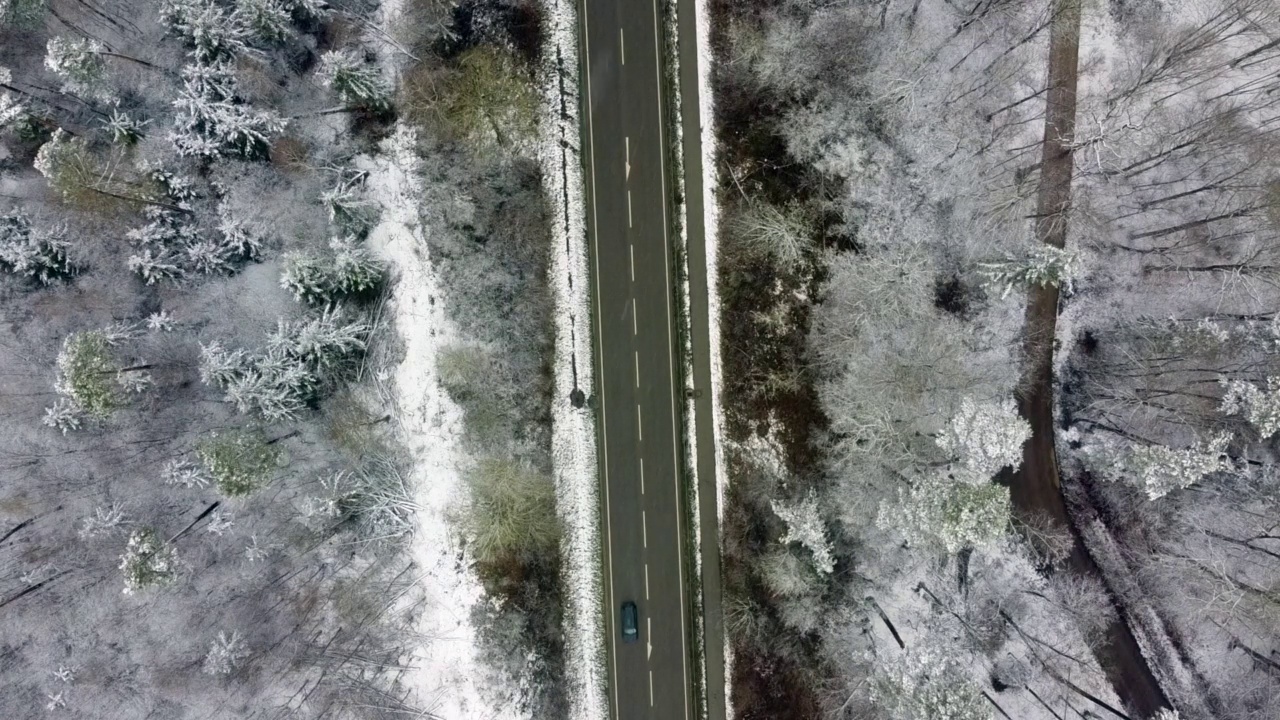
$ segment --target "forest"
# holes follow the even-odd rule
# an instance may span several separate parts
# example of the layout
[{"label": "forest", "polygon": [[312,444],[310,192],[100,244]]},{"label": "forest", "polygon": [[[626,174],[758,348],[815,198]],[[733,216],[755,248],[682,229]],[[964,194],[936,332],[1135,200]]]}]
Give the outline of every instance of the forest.
[{"label": "forest", "polygon": [[711,1],[717,155],[726,438],[722,453],[729,477],[723,527],[726,617],[732,652],[731,702],[739,718],[1006,718],[1261,719],[1280,716],[1280,546],[1275,435],[1280,428],[1276,301],[1277,197],[1274,147],[1280,8],[1261,0],[853,0]]},{"label": "forest", "polygon": [[552,228],[538,145],[546,124],[538,76],[544,23],[538,3],[505,0],[369,2],[358,0],[0,0],[0,409],[0,687],[0,717],[259,718],[539,717],[564,715],[560,519],[551,478]]}]

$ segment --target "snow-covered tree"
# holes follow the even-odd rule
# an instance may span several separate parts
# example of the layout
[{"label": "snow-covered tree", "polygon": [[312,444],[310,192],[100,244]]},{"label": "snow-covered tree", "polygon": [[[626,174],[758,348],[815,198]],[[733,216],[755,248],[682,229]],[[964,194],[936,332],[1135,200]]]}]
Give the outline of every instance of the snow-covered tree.
[{"label": "snow-covered tree", "polygon": [[318,74],[322,83],[333,90],[343,102],[350,106],[381,114],[390,109],[392,88],[377,65],[365,62],[363,58],[352,49],[327,51],[321,58]]},{"label": "snow-covered tree", "polygon": [[872,678],[871,693],[878,707],[885,709],[896,720],[991,720],[994,711],[982,696],[980,688],[969,678],[960,662],[931,645],[927,644],[911,648],[892,660],[878,663],[878,673]]},{"label": "snow-covered tree", "polygon": [[989,286],[997,290],[1003,299],[1015,290],[1034,286],[1043,287],[1057,286],[1071,289],[1074,279],[1082,271],[1081,253],[1072,249],[1064,249],[1044,244],[1037,244],[1023,257],[1008,257],[1003,260],[982,264],[981,272]]},{"label": "snow-covered tree", "polygon": [[292,292],[298,301],[314,305],[327,305],[344,299],[365,297],[379,289],[385,278],[385,265],[352,238],[336,238],[330,242],[330,253],[323,255],[305,252],[293,252],[285,254],[280,286]]},{"label": "snow-covered tree", "polygon": [[43,425],[59,430],[64,435],[71,431],[80,429],[84,412],[77,404],[65,398],[59,398],[53,405],[45,409],[45,414],[42,420]]},{"label": "snow-covered tree", "polygon": [[66,226],[58,225],[43,231],[32,231],[29,219],[22,211],[15,211],[0,217],[0,268],[35,280],[44,285],[50,284],[56,280],[73,276],[76,270],[70,261],[67,252],[70,244],[66,239]]},{"label": "snow-covered tree", "polygon": [[148,286],[162,280],[175,280],[183,277],[185,273],[179,265],[177,256],[172,252],[165,250],[154,251],[148,248],[130,256],[127,261],[127,268],[141,276]]},{"label": "snow-covered tree", "polygon": [[377,222],[378,210],[377,205],[363,196],[360,190],[359,179],[343,180],[338,186],[321,194],[321,201],[328,213],[330,221],[333,225],[344,233],[356,238],[363,238]]},{"label": "snow-covered tree", "polygon": [[[0,93],[0,131],[13,124],[27,112],[25,106],[15,99],[6,91]],[[6,85],[12,81],[10,69],[4,66],[0,66],[0,85]]]},{"label": "snow-covered tree", "polygon": [[18,28],[31,28],[38,24],[43,17],[46,7],[46,0],[0,0],[0,26],[6,25]]},{"label": "snow-covered tree", "polygon": [[101,332],[91,331],[70,334],[64,341],[62,349],[57,358],[57,375],[55,390],[78,409],[92,418],[101,419],[108,417],[122,402],[115,381],[120,369],[110,354],[109,344]]},{"label": "snow-covered tree", "polygon": [[283,130],[286,121],[270,111],[256,111],[237,97],[234,71],[228,60],[220,59],[185,66],[182,71],[183,85],[173,103],[175,109],[174,128],[169,137],[180,155],[212,158],[228,153],[251,159],[267,157],[271,138]]},{"label": "snow-covered tree", "polygon": [[119,568],[123,573],[125,582],[124,593],[131,594],[155,586],[167,584],[173,581],[177,575],[177,559],[173,548],[159,536],[154,528],[144,527],[133,531],[130,536],[124,553],[121,557]]},{"label": "snow-covered tree", "polygon": [[293,34],[292,18],[289,9],[291,3],[286,0],[236,0],[236,11],[250,33],[260,41],[268,43],[281,43]]},{"label": "snow-covered tree", "polygon": [[256,413],[269,420],[291,419],[305,409],[328,379],[341,375],[349,361],[365,348],[364,338],[369,329],[364,323],[343,321],[341,307],[331,306],[317,314],[298,321],[280,320],[276,331],[268,337],[266,351],[253,355],[242,350],[227,350],[217,343],[202,346],[200,374],[203,382],[221,387],[225,393],[225,400],[234,404],[241,413]]},{"label": "snow-covered tree", "polygon": [[1012,400],[1000,402],[983,402],[967,397],[962,400],[960,408],[937,439],[938,446],[952,457],[958,458],[963,466],[982,481],[987,481],[1002,468],[1008,466],[1015,470],[1021,465],[1023,446],[1032,433],[1028,423],[1018,416]]},{"label": "snow-covered tree", "polygon": [[1265,390],[1254,384],[1240,380],[1220,380],[1225,389],[1220,408],[1221,412],[1230,415],[1242,415],[1256,429],[1261,437],[1268,438],[1280,431],[1280,376],[1267,377]]},{"label": "snow-covered tree", "polygon": [[1006,535],[1010,518],[1009,489],[988,481],[975,483],[967,471],[956,473],[941,470],[917,476],[907,490],[900,490],[896,501],[882,504],[877,519],[877,525],[886,530],[900,534],[914,544],[926,547],[937,547],[954,554],[966,547],[984,547],[996,542]]},{"label": "snow-covered tree", "polygon": [[162,477],[165,483],[171,485],[180,485],[187,488],[203,488],[209,484],[210,479],[203,467],[182,459],[177,459],[167,462],[162,472]]},{"label": "snow-covered tree", "polygon": [[235,430],[230,432],[216,433],[198,445],[197,452],[205,471],[222,493],[231,497],[242,497],[250,494],[269,481],[279,461],[280,453],[278,447],[268,442],[260,432],[253,430]]},{"label": "snow-covered tree", "polygon": [[1171,492],[1191,486],[1207,475],[1231,469],[1232,465],[1225,452],[1231,437],[1225,433],[1220,433],[1208,439],[1183,448],[1175,448],[1157,444],[1135,445],[1108,439],[1085,444],[1082,449],[1096,472],[1105,479],[1133,484],[1144,491],[1150,500],[1156,500]]},{"label": "snow-covered tree", "polygon": [[212,643],[202,666],[203,672],[212,675],[230,675],[249,656],[249,652],[245,645],[243,640],[236,630],[229,635],[221,631]]},{"label": "snow-covered tree", "polygon": [[212,0],[164,0],[161,11],[161,20],[188,45],[195,60],[201,64],[228,60],[249,49],[247,43],[251,32],[239,10],[229,11]]},{"label": "snow-covered tree", "polygon": [[126,113],[121,112],[118,108],[113,108],[110,117],[104,121],[104,127],[111,136],[114,143],[127,146],[135,145],[141,138],[145,137],[144,130],[151,120],[138,120]]},{"label": "snow-covered tree", "polygon": [[775,500],[770,503],[774,513],[787,525],[787,533],[780,539],[783,544],[795,542],[809,549],[812,554],[814,568],[821,574],[830,574],[834,569],[835,564],[834,551],[822,515],[819,509],[816,495],[811,492],[803,498],[793,503],[786,503]]},{"label": "snow-covered tree", "polygon": [[106,65],[101,54],[105,48],[99,41],[83,38],[71,38],[56,36],[47,41],[45,67],[63,80],[62,91],[92,100],[109,101],[113,94],[108,86]]},{"label": "snow-covered tree", "polygon": [[78,534],[81,539],[86,540],[97,539],[111,535],[129,520],[121,504],[117,503],[95,508],[92,515],[88,516],[83,520]]}]

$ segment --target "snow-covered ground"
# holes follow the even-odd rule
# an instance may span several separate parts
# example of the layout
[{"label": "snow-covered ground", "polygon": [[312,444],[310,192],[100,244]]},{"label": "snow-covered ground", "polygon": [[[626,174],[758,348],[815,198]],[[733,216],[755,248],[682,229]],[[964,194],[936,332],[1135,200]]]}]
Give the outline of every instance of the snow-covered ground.
[{"label": "snow-covered ground", "polygon": [[546,24],[539,79],[543,108],[538,157],[543,170],[544,185],[553,219],[551,283],[556,311],[552,449],[558,508],[565,526],[563,557],[564,616],[567,660],[565,677],[571,720],[600,720],[608,716],[601,564],[599,503],[594,412],[582,402],[577,408],[570,401],[571,393],[584,400],[594,394],[592,336],[583,179],[580,160],[577,24],[576,7],[572,0],[541,0]]},{"label": "snow-covered ground", "polygon": [[423,194],[415,170],[417,161],[413,131],[402,126],[384,143],[381,156],[359,159],[356,165],[370,173],[365,187],[382,209],[381,220],[368,239],[369,246],[392,264],[395,283],[388,306],[396,332],[405,346],[403,360],[395,369],[398,431],[414,460],[411,481],[419,507],[411,550],[419,571],[418,588],[427,596],[416,626],[422,640],[409,663],[412,668],[403,679],[416,695],[415,705],[445,720],[516,719],[527,717],[520,710],[520,691],[478,662],[475,631],[470,621],[471,609],[485,598],[478,579],[460,559],[459,540],[451,531],[445,516],[460,500],[463,489],[459,470],[465,459],[459,449],[463,415],[437,381],[436,354],[456,336],[442,304],[431,301],[442,296],[419,221],[417,203]]}]

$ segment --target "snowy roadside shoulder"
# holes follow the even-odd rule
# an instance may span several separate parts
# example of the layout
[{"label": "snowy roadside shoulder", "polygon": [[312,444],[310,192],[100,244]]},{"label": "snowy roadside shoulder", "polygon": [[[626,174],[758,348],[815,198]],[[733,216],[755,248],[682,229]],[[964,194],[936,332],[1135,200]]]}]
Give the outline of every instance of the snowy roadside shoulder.
[{"label": "snowy roadside shoulder", "polygon": [[420,639],[403,682],[417,696],[417,706],[434,716],[456,720],[523,717],[519,687],[503,691],[508,684],[495,676],[479,658],[475,628],[471,622],[471,609],[485,598],[479,580],[461,561],[460,540],[451,533],[447,515],[463,494],[458,446],[462,432],[462,414],[437,381],[436,359],[440,349],[452,340],[456,332],[445,314],[438,281],[427,251],[416,205],[423,194],[417,176],[414,131],[399,125],[392,137],[384,141],[380,157],[359,157],[356,165],[369,173],[366,187],[382,210],[381,220],[368,237],[369,246],[392,264],[396,280],[388,305],[396,331],[404,345],[404,358],[395,371],[398,433],[414,459],[411,480],[419,508],[411,550],[419,575],[416,585],[425,596],[416,628]]},{"label": "snowy roadside shoulder", "polygon": [[[710,10],[707,0],[698,0],[695,4],[697,36],[699,115],[701,122],[702,184],[704,192],[703,219],[706,242],[705,258],[707,279],[710,374],[713,427],[717,458],[723,458],[724,418],[722,403],[722,374],[718,261],[719,235],[718,176],[717,171],[718,153],[715,134],[713,89],[711,83],[711,69],[714,58],[710,43]],[[726,631],[724,643],[726,717],[730,720],[735,716],[732,700],[731,684],[733,660],[732,645]],[[724,461],[716,462],[715,477],[717,494],[716,503],[718,519],[722,524],[728,479]]]},{"label": "snowy roadside shoulder", "polygon": [[594,417],[586,402],[594,393],[591,311],[579,125],[577,6],[570,0],[541,0],[545,29],[538,80],[543,107],[538,156],[549,206],[554,209],[551,283],[555,308],[555,343],[552,448],[558,510],[565,526],[562,546],[566,656],[566,686],[570,720],[597,720],[608,717],[600,539],[599,501]]}]

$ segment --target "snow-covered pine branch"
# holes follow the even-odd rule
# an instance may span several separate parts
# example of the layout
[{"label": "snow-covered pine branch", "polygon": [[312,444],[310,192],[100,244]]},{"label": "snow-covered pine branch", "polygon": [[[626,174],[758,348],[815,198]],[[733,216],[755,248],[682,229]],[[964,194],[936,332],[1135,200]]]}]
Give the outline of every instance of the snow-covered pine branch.
[{"label": "snow-covered pine branch", "polygon": [[135,145],[141,138],[145,137],[144,128],[152,121],[148,120],[138,120],[126,113],[121,112],[118,108],[113,108],[109,117],[103,122],[104,127],[111,136],[113,142],[120,145],[129,146]]},{"label": "snow-covered pine branch", "polygon": [[221,631],[212,643],[202,665],[203,672],[215,676],[231,674],[250,654],[244,644],[243,639],[236,630],[229,635]]},{"label": "snow-covered pine branch", "polygon": [[1084,444],[1082,450],[1096,473],[1107,480],[1131,483],[1145,492],[1150,500],[1156,500],[1171,492],[1191,486],[1209,474],[1230,470],[1232,465],[1225,453],[1231,437],[1225,433],[1219,433],[1205,440],[1183,448],[1174,448],[1156,444],[1136,445],[1109,437]]}]

